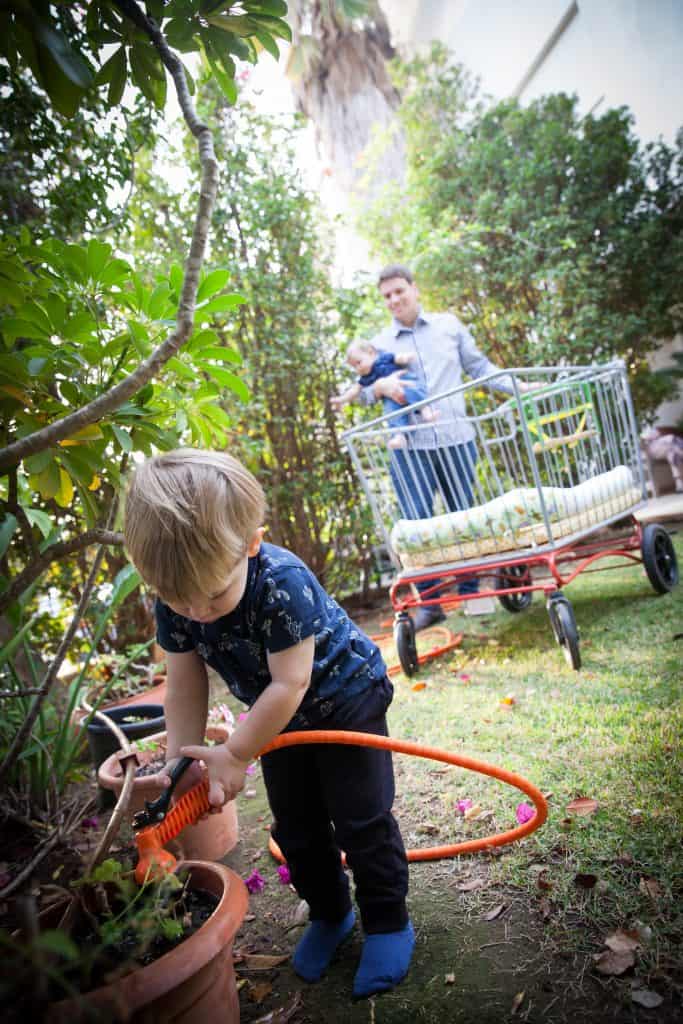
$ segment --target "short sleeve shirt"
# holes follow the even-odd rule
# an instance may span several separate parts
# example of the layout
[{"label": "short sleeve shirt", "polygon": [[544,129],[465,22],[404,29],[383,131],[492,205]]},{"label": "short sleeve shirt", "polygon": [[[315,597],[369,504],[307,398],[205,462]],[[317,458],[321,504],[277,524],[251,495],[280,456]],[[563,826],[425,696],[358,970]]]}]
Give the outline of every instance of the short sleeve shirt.
[{"label": "short sleeve shirt", "polygon": [[250,707],[272,680],[266,655],[288,649],[310,636],[315,636],[314,659],[310,686],[290,725],[298,728],[314,725],[334,712],[346,702],[384,679],[386,668],[378,648],[349,618],[342,608],[325,591],[314,575],[299,558],[283,548],[263,542],[258,554],[249,560],[245,592],[238,606],[229,614],[211,623],[199,623],[177,614],[160,600],[156,601],[157,637],[160,647],[170,652],[196,651],[225,681],[233,694]]}]

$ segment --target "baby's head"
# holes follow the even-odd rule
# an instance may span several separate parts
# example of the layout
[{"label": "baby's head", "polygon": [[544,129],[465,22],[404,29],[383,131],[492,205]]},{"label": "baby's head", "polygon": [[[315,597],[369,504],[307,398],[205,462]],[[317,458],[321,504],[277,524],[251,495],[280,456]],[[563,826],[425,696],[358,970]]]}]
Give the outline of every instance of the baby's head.
[{"label": "baby's head", "polygon": [[129,485],[125,507],[124,529],[125,545],[130,558],[147,584],[157,592],[163,601],[181,614],[200,621],[212,621],[236,607],[244,593],[249,557],[257,553],[261,542],[266,503],[262,488],[249,471],[236,459],[222,452],[180,449],[150,458],[136,469]]},{"label": "baby's head", "polygon": [[370,342],[362,340],[355,340],[349,346],[347,350],[347,362],[355,372],[362,376],[370,372],[378,354],[377,350]]}]

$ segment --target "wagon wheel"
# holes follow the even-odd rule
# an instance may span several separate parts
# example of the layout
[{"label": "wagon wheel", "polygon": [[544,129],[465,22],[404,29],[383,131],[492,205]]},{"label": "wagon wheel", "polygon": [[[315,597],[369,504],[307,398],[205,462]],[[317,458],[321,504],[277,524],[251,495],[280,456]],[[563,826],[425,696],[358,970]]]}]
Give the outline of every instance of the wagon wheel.
[{"label": "wagon wheel", "polygon": [[394,638],[401,667],[406,676],[413,676],[418,668],[419,663],[415,639],[415,631],[413,621],[406,612],[402,612],[397,615],[394,624]]},{"label": "wagon wheel", "polygon": [[575,618],[571,604],[564,595],[557,593],[548,602],[548,613],[555,637],[558,643],[562,647],[566,662],[576,670],[580,669],[581,661],[578,631]]},{"label": "wagon wheel", "polygon": [[[521,564],[515,564],[499,571],[495,578],[494,589],[506,589],[522,585],[527,585],[532,581],[528,566]],[[532,591],[519,591],[518,593],[498,595],[498,599],[503,608],[510,613],[518,613],[527,609],[532,604]]]},{"label": "wagon wheel", "polygon": [[655,591],[661,594],[670,592],[678,582],[679,576],[676,554],[669,534],[661,525],[652,523],[645,526],[642,533],[641,548],[643,562],[649,580]]}]

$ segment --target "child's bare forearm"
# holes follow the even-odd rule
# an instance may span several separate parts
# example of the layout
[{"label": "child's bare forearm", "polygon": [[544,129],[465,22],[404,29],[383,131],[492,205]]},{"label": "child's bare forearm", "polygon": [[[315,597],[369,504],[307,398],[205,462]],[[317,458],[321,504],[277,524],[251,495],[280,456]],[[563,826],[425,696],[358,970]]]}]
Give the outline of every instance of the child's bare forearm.
[{"label": "child's bare forearm", "polygon": [[394,358],[394,362],[401,367],[407,367],[416,359],[415,354],[410,352],[400,352],[395,354]]},{"label": "child's bare forearm", "polygon": [[191,744],[203,744],[205,734],[208,711],[208,679],[205,668],[199,657],[193,653],[178,656],[170,655],[168,659],[167,691],[164,707],[167,732],[167,746],[166,757],[167,761],[179,757],[180,746]]},{"label": "child's bare forearm", "polygon": [[237,760],[249,763],[272,740],[278,735],[291,719],[303,700],[307,687],[294,688],[290,685],[273,680],[266,688],[251,708],[246,719],[239,724],[227,743],[228,749]]}]

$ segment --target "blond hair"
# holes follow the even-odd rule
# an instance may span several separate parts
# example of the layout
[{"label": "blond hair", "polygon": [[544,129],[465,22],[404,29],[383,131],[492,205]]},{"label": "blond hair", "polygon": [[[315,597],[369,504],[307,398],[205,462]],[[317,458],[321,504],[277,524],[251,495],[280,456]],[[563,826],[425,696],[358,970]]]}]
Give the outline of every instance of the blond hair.
[{"label": "blond hair", "polygon": [[363,339],[356,339],[349,344],[347,348],[347,359],[355,351],[360,351],[371,355],[376,354],[378,350],[376,348],[371,342]]},{"label": "blond hair", "polygon": [[125,545],[129,556],[145,581],[156,590],[166,603],[181,604],[198,595],[208,596],[224,587],[226,578],[244,556],[256,530],[262,525],[266,506],[264,493],[259,483],[239,461],[224,452],[179,449],[147,459],[136,469],[130,481],[125,503],[124,524]]}]

